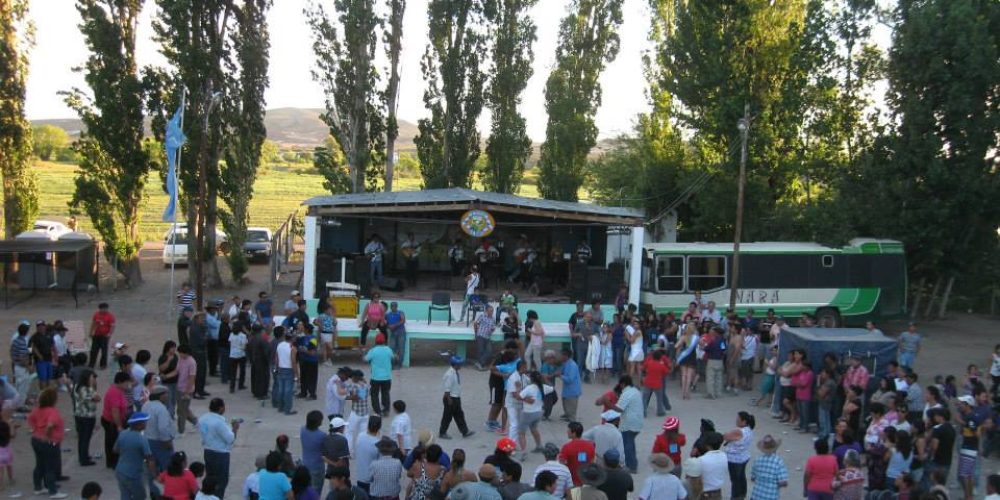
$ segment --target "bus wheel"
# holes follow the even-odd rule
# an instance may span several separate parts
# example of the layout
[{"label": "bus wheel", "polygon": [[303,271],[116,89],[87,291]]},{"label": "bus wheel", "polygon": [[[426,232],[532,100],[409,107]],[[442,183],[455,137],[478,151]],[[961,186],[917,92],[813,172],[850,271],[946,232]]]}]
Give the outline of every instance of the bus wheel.
[{"label": "bus wheel", "polygon": [[838,310],[834,308],[827,307],[825,308],[821,308],[816,311],[817,324],[820,326],[830,328],[836,328],[841,326],[841,317]]}]

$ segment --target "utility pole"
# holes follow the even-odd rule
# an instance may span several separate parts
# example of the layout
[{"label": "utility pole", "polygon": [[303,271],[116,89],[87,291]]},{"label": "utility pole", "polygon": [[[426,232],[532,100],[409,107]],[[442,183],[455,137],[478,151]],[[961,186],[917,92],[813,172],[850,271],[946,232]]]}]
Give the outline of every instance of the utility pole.
[{"label": "utility pole", "polygon": [[738,186],[737,208],[732,261],[732,279],[730,287],[730,302],[729,307],[735,312],[739,279],[740,245],[742,233],[744,204],[744,197],[746,178],[747,146],[750,121],[749,112],[749,103],[745,103],[744,116],[738,121],[738,128],[740,132],[741,147]]}]

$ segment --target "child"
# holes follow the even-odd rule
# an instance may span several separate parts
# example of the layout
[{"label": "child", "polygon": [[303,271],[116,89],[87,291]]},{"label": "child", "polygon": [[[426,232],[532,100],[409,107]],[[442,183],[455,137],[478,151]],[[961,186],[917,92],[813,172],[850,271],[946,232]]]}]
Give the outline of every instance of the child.
[{"label": "child", "polygon": [[194,461],[189,464],[188,469],[194,475],[195,479],[201,479],[205,474],[205,464],[198,461]]},{"label": "child", "polygon": [[215,494],[215,490],[217,485],[217,481],[215,477],[206,477],[202,482],[200,491],[195,495],[195,500],[221,500]]},{"label": "child", "polygon": [[87,482],[83,487],[81,493],[81,498],[85,500],[99,500],[103,492],[101,487],[98,483],[94,482]]},{"label": "child", "polygon": [[[6,489],[14,486],[13,467],[13,454],[11,448],[11,443],[16,428],[11,426],[6,420],[0,420],[0,489]],[[11,492],[10,497],[20,496],[20,493]]]},{"label": "child", "polygon": [[397,443],[404,456],[407,455],[412,448],[412,424],[410,416],[406,412],[406,403],[401,400],[395,400],[392,405],[396,415],[393,420],[391,426],[392,439]]}]

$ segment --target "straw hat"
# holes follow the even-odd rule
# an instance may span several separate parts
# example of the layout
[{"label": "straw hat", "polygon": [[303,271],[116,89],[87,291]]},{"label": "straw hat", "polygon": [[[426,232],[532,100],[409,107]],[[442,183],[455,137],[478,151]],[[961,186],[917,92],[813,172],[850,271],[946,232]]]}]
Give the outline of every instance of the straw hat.
[{"label": "straw hat", "polygon": [[775,452],[780,448],[781,444],[781,440],[774,438],[772,435],[768,434],[758,441],[757,446],[759,450],[766,454],[771,454]]},{"label": "straw hat", "polygon": [[649,461],[654,470],[662,472],[671,472],[675,467],[669,456],[663,453],[655,453],[650,455]]},{"label": "straw hat", "polygon": [[418,443],[426,447],[434,444],[434,437],[430,430],[426,429],[421,429],[418,434]]}]

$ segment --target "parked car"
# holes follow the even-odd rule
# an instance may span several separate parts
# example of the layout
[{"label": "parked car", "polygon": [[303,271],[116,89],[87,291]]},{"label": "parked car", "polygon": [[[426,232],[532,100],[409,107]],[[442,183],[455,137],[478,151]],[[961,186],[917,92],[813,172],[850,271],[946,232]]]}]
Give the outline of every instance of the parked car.
[{"label": "parked car", "polygon": [[272,234],[269,229],[261,227],[251,227],[247,229],[247,236],[243,248],[244,253],[248,260],[252,262],[258,260],[264,262],[268,261],[272,252]]},{"label": "parked car", "polygon": [[35,232],[45,234],[51,240],[55,241],[61,236],[72,232],[72,230],[64,224],[60,222],[47,220],[39,220],[34,223],[32,232]]},{"label": "parked car", "polygon": [[[173,228],[168,229],[164,237],[164,246],[162,254],[163,263],[166,268],[172,265],[186,265],[188,262],[188,229],[186,223],[178,223],[175,233]],[[217,251],[225,252],[227,249],[227,236],[216,228],[216,245]]]}]

